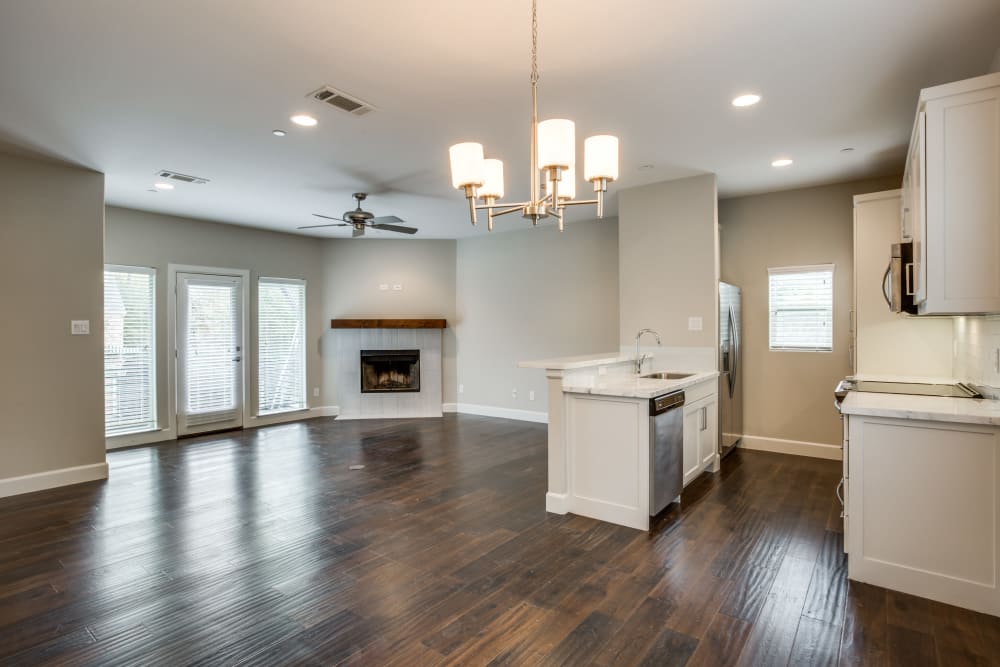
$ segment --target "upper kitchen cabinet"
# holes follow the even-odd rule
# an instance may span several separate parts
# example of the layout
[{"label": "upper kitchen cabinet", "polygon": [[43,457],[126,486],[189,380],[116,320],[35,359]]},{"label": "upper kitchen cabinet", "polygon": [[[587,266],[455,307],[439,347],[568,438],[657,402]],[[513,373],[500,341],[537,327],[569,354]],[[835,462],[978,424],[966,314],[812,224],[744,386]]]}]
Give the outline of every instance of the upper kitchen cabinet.
[{"label": "upper kitchen cabinet", "polygon": [[903,183],[902,236],[913,241],[912,287],[920,315],[952,315],[1000,312],[1000,73],[925,89],[921,93]]}]

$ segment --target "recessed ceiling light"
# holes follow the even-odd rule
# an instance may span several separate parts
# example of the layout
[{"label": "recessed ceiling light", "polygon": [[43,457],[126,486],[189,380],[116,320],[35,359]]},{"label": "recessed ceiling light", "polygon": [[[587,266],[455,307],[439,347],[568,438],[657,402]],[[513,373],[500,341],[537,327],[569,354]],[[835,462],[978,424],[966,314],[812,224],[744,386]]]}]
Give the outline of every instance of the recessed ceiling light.
[{"label": "recessed ceiling light", "polygon": [[290,117],[290,120],[294,123],[301,126],[308,127],[316,126],[318,122],[316,118],[305,114],[298,114]]},{"label": "recessed ceiling light", "polygon": [[840,148],[840,152],[845,153],[853,152],[855,149],[852,147],[846,147],[841,149]]},{"label": "recessed ceiling light", "polygon": [[642,164],[638,166],[638,169],[642,171],[648,171],[654,169],[654,165],[652,164]]},{"label": "recessed ceiling light", "polygon": [[275,129],[271,131],[273,135],[278,137],[282,137],[286,136],[286,131],[279,129]]},{"label": "recessed ceiling light", "polygon": [[155,188],[159,190],[171,190],[175,187],[173,184],[162,182],[158,182],[154,184]]},{"label": "recessed ceiling light", "polygon": [[771,165],[774,167],[783,167],[791,165],[793,162],[793,160],[788,158],[775,159],[777,160],[772,161]]},{"label": "recessed ceiling light", "polygon": [[745,107],[757,104],[761,99],[760,95],[754,94],[744,94],[737,97],[732,100],[732,105],[738,107]]}]

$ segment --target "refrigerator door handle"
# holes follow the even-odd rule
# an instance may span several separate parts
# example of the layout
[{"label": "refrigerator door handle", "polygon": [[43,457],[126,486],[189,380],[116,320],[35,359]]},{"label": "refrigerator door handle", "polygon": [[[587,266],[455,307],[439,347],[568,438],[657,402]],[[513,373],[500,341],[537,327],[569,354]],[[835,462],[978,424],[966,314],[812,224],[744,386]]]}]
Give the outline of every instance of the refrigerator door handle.
[{"label": "refrigerator door handle", "polygon": [[735,392],[736,376],[738,371],[740,344],[735,317],[734,309],[730,305],[729,312],[730,340],[730,361],[729,384],[730,397],[732,398]]}]

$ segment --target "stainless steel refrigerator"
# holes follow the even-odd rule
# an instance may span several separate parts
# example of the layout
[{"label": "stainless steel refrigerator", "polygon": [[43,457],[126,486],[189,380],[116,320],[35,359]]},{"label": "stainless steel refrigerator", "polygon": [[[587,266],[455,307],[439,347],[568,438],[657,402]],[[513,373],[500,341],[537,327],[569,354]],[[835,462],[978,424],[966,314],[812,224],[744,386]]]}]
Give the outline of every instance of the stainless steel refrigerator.
[{"label": "stainless steel refrigerator", "polygon": [[720,398],[719,453],[723,457],[730,453],[739,443],[743,434],[742,391],[742,365],[741,292],[740,288],[724,282],[719,283],[719,359],[720,379],[719,394]]}]

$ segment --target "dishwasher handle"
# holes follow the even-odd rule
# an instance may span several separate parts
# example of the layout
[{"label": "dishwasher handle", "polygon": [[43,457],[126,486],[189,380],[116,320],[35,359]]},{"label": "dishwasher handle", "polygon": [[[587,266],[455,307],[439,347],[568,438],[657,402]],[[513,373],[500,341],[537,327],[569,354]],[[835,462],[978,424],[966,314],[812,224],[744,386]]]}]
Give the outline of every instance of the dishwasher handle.
[{"label": "dishwasher handle", "polygon": [[685,402],[685,396],[683,391],[680,391],[650,399],[650,416],[658,415],[669,410],[683,406]]}]

